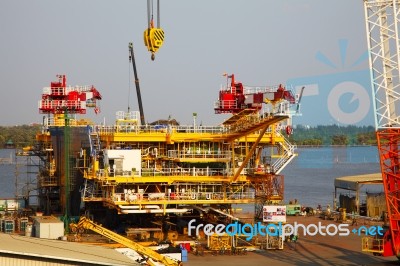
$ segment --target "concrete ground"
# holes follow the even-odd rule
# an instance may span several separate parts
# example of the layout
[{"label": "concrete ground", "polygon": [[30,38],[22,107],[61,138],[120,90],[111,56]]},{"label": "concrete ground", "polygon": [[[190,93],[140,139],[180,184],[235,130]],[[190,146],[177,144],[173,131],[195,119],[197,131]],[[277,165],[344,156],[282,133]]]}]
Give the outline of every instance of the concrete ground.
[{"label": "concrete ground", "polygon": [[[300,235],[295,247],[290,242],[285,244],[283,250],[264,250],[248,252],[246,255],[214,255],[207,253],[203,256],[196,256],[190,252],[188,255],[188,261],[183,264],[186,266],[226,265],[248,266],[251,265],[274,265],[278,266],[295,265],[301,266],[312,265],[378,265],[399,265],[399,260],[395,257],[384,257],[376,256],[361,251],[361,240],[364,235],[351,234],[347,236],[323,236],[319,235],[313,236],[304,236]],[[323,220],[317,217],[289,217],[287,222],[292,224],[294,222],[301,223],[306,225],[312,223],[316,224],[320,222],[324,225],[334,224],[338,225],[340,224],[332,220]],[[347,227],[351,230],[364,224],[360,224]],[[367,227],[372,225],[365,224]]]}]

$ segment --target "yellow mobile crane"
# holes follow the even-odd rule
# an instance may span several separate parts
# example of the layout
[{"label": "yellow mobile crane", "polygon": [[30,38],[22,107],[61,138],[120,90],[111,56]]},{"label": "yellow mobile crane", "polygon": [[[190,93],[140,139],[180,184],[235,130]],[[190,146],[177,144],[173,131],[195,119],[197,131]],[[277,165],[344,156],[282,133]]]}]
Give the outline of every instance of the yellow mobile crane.
[{"label": "yellow mobile crane", "polygon": [[72,223],[70,226],[71,231],[77,233],[82,233],[84,229],[88,229],[93,231],[106,237],[127,247],[132,249],[140,254],[146,258],[146,262],[150,265],[157,265],[153,261],[159,262],[167,266],[183,266],[182,262],[174,260],[168,257],[158,253],[151,249],[143,246],[108,229],[101,226],[97,224],[88,218],[84,216],[82,216],[77,224]]}]

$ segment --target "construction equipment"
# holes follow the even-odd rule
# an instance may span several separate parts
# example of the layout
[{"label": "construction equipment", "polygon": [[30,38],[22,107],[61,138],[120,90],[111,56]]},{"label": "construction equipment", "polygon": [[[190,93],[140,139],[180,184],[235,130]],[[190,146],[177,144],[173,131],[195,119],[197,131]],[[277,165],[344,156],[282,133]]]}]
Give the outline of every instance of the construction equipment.
[{"label": "construction equipment", "polygon": [[400,0],[364,0],[364,5],[369,54],[369,60],[371,71],[371,79],[374,101],[375,126],[379,152],[383,183],[386,199],[389,223],[389,227],[384,236],[363,239],[363,251],[371,252],[376,255],[391,256],[395,255],[400,259],[400,171],[399,167],[400,151],[400,115],[399,111],[400,97],[400,76],[399,69],[400,51],[399,47],[400,43],[398,27],[400,18],[399,10],[400,6]]},{"label": "construction equipment", "polygon": [[226,254],[230,254],[232,249],[232,241],[233,236],[230,236],[226,234],[221,235],[215,234],[214,235],[208,236],[207,241],[208,249],[212,251],[215,255],[219,254],[222,255]]},{"label": "construction equipment", "polygon": [[362,240],[362,251],[365,252],[369,252],[375,255],[384,256],[392,256],[394,255],[393,250],[394,246],[392,243],[391,235],[389,232],[388,228],[383,229],[385,230],[383,235],[378,235],[367,237],[363,237]]},{"label": "construction equipment", "polygon": [[134,54],[133,47],[133,43],[129,43],[129,50],[130,54],[129,57],[129,61],[132,62],[133,69],[134,73],[136,90],[137,94],[138,105],[140,114],[140,120],[142,125],[145,125],[145,120],[143,107],[142,103],[141,92],[137,72]]},{"label": "construction equipment", "polygon": [[[51,82],[49,87],[43,88],[42,96],[38,104],[40,113],[49,115],[43,118],[43,122],[57,125],[57,132],[44,132],[40,138],[50,140],[50,134],[57,135],[55,142],[59,143],[59,149],[61,150],[58,155],[62,163],[56,166],[53,154],[54,148],[51,148],[49,144],[38,153],[46,162],[47,171],[46,172],[47,177],[42,179],[39,184],[44,186],[39,193],[39,198],[48,199],[48,194],[59,190],[59,196],[55,205],[62,207],[57,211],[65,213],[65,220],[71,213],[72,206],[77,206],[74,203],[70,204],[70,193],[79,193],[79,186],[76,185],[76,178],[71,175],[72,171],[63,171],[60,169],[69,169],[70,160],[64,158],[70,158],[71,139],[80,134],[76,129],[71,129],[72,126],[85,128],[87,126],[86,121],[72,119],[81,114],[86,114],[87,107],[93,108],[96,114],[100,112],[98,101],[102,99],[100,92],[93,86],[67,86],[67,80],[66,75],[57,75],[58,81]],[[59,177],[59,182],[54,180]]]},{"label": "construction equipment", "polygon": [[147,0],[148,20],[148,27],[144,32],[144,41],[145,45],[147,48],[151,53],[151,60],[155,60],[155,54],[162,45],[164,40],[164,33],[163,29],[160,28],[160,5],[159,0],[157,0],[157,27],[154,27],[153,8],[153,0]]},{"label": "construction equipment", "polygon": [[[137,228],[148,228],[149,222],[161,222],[163,235],[174,239],[170,225],[175,224],[181,228],[190,217],[197,217],[201,222],[210,210],[216,221],[230,222],[233,218],[230,205],[255,203],[258,217],[261,213],[263,204],[283,200],[283,176],[279,174],[295,156],[295,146],[288,142],[282,132],[281,124],[291,116],[291,97],[287,98],[278,86],[272,86],[270,92],[262,95],[266,97],[262,103],[264,107],[257,110],[246,107],[218,126],[205,126],[196,124],[186,125],[173,124],[168,121],[145,125],[140,124],[139,112],[117,112],[115,123],[109,126],[104,124],[82,123],[77,116],[69,118],[68,132],[63,130],[64,123],[55,123],[51,118],[44,121],[43,130],[37,137],[38,143],[35,147],[43,162],[40,166],[39,187],[39,207],[46,214],[62,213],[67,205],[64,190],[60,190],[60,184],[70,183],[70,216],[78,216],[83,203],[87,212],[112,230],[118,224],[134,222]],[[73,141],[68,149],[69,155],[63,152],[67,148],[59,144],[68,139]],[[260,87],[244,87],[245,91],[254,91],[267,88]],[[68,183],[64,177],[68,171]],[[185,231],[176,229],[180,234]]]},{"label": "construction equipment", "polygon": [[159,262],[167,266],[172,265],[170,266],[180,265],[178,266],[184,265],[180,261],[176,261],[168,257],[158,253],[151,249],[143,246],[108,229],[101,226],[95,223],[87,217],[82,216],[77,224],[70,224],[70,228],[72,232],[79,233],[83,233],[83,229],[88,229],[93,231],[127,247],[132,249],[137,252],[141,255],[145,257],[146,262],[150,265],[157,265],[153,261]]}]

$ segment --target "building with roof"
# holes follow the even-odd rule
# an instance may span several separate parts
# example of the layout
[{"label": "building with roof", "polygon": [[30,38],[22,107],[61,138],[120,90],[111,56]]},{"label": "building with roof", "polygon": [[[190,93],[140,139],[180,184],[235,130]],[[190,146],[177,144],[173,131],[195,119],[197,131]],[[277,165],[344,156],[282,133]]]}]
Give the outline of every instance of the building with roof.
[{"label": "building with roof", "polygon": [[[336,204],[337,194],[339,189],[350,191],[355,191],[355,201],[356,213],[360,214],[360,194],[361,188],[365,185],[381,185],[383,191],[383,187],[382,174],[380,173],[374,173],[372,174],[357,175],[351,176],[347,176],[335,178],[334,184],[335,188],[334,195]],[[334,206],[335,210],[337,206]]]},{"label": "building with roof", "polygon": [[37,266],[77,265],[82,266],[102,265],[107,266],[124,266],[141,265],[133,260],[113,249],[101,246],[90,245],[81,243],[58,240],[53,240],[10,234],[0,233],[0,265]]}]

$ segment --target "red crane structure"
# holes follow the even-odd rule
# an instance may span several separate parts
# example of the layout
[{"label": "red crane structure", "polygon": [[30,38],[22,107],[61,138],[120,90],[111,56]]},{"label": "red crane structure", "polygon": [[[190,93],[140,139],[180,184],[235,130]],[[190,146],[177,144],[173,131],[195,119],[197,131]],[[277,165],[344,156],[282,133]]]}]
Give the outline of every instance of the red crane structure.
[{"label": "red crane structure", "polygon": [[400,15],[400,0],[364,0],[364,6],[369,55],[369,59],[373,97],[376,134],[377,138],[381,169],[387,207],[389,224],[389,228],[385,233],[383,237],[377,237],[374,239],[363,238],[363,251],[369,251],[376,255],[391,256],[395,255],[400,259],[400,148],[400,74],[399,69],[400,63],[400,41],[399,37]]},{"label": "red crane structure", "polygon": [[[48,199],[50,194],[55,190],[59,191],[58,197],[54,197],[59,205],[64,207],[62,220],[64,221],[66,232],[68,232],[68,224],[71,213],[71,206],[75,205],[77,201],[75,200],[71,203],[71,194],[76,194],[79,188],[75,185],[78,183],[77,178],[71,171],[64,171],[64,169],[70,169],[71,152],[72,150],[71,139],[78,137],[79,133],[75,129],[70,127],[72,120],[75,125],[79,122],[70,118],[70,115],[86,114],[86,108],[93,108],[96,114],[100,112],[99,106],[97,105],[97,101],[103,99],[98,90],[93,86],[67,86],[66,75],[57,75],[58,81],[51,82],[50,87],[44,87],[41,99],[39,102],[39,111],[40,113],[49,115],[49,119],[43,122],[48,126],[55,126],[57,127],[47,128],[55,134],[54,141],[60,143],[64,143],[55,152],[63,163],[59,165],[57,169],[50,170],[49,180],[40,182],[47,183],[46,187],[39,192],[39,197]],[[53,157],[51,149],[41,155],[48,158]],[[57,176],[61,182],[53,182]],[[48,131],[45,138],[52,134]],[[53,161],[49,164],[55,165]]]},{"label": "red crane structure", "polygon": [[[268,102],[275,103],[286,99],[291,105],[297,103],[292,91],[286,89],[283,85],[260,87],[251,87],[245,86],[240,82],[235,81],[235,77],[234,74],[229,75],[225,74],[228,83],[226,87],[221,89],[219,93],[219,100],[215,104],[215,114],[229,113],[236,114],[246,109],[257,111],[261,110],[263,104],[267,100]],[[229,79],[231,80],[230,85],[229,84]]]},{"label": "red crane structure", "polygon": [[97,100],[101,100],[102,97],[98,90],[93,86],[67,86],[66,81],[66,75],[57,75],[59,81],[51,82],[50,87],[45,87],[43,90],[42,98],[39,102],[39,109],[40,113],[45,114],[86,114],[86,109],[89,107],[93,108],[96,114],[100,112],[100,108],[97,104]]},{"label": "red crane structure", "polygon": [[[266,113],[278,115],[283,114],[290,116],[286,126],[286,132],[289,136],[292,132],[291,119],[293,115],[300,115],[300,102],[304,87],[301,89],[300,94],[295,96],[292,91],[287,89],[281,84],[273,86],[244,86],[243,83],[235,80],[235,75],[224,74],[227,78],[227,82],[226,86],[221,88],[219,92],[219,98],[214,105],[215,114],[224,114],[229,113],[234,115],[231,119],[224,122],[227,123],[238,120],[242,116],[244,116],[262,111]],[[297,104],[296,110],[291,110],[292,106]],[[262,110],[263,105],[268,107],[264,110]]]}]

